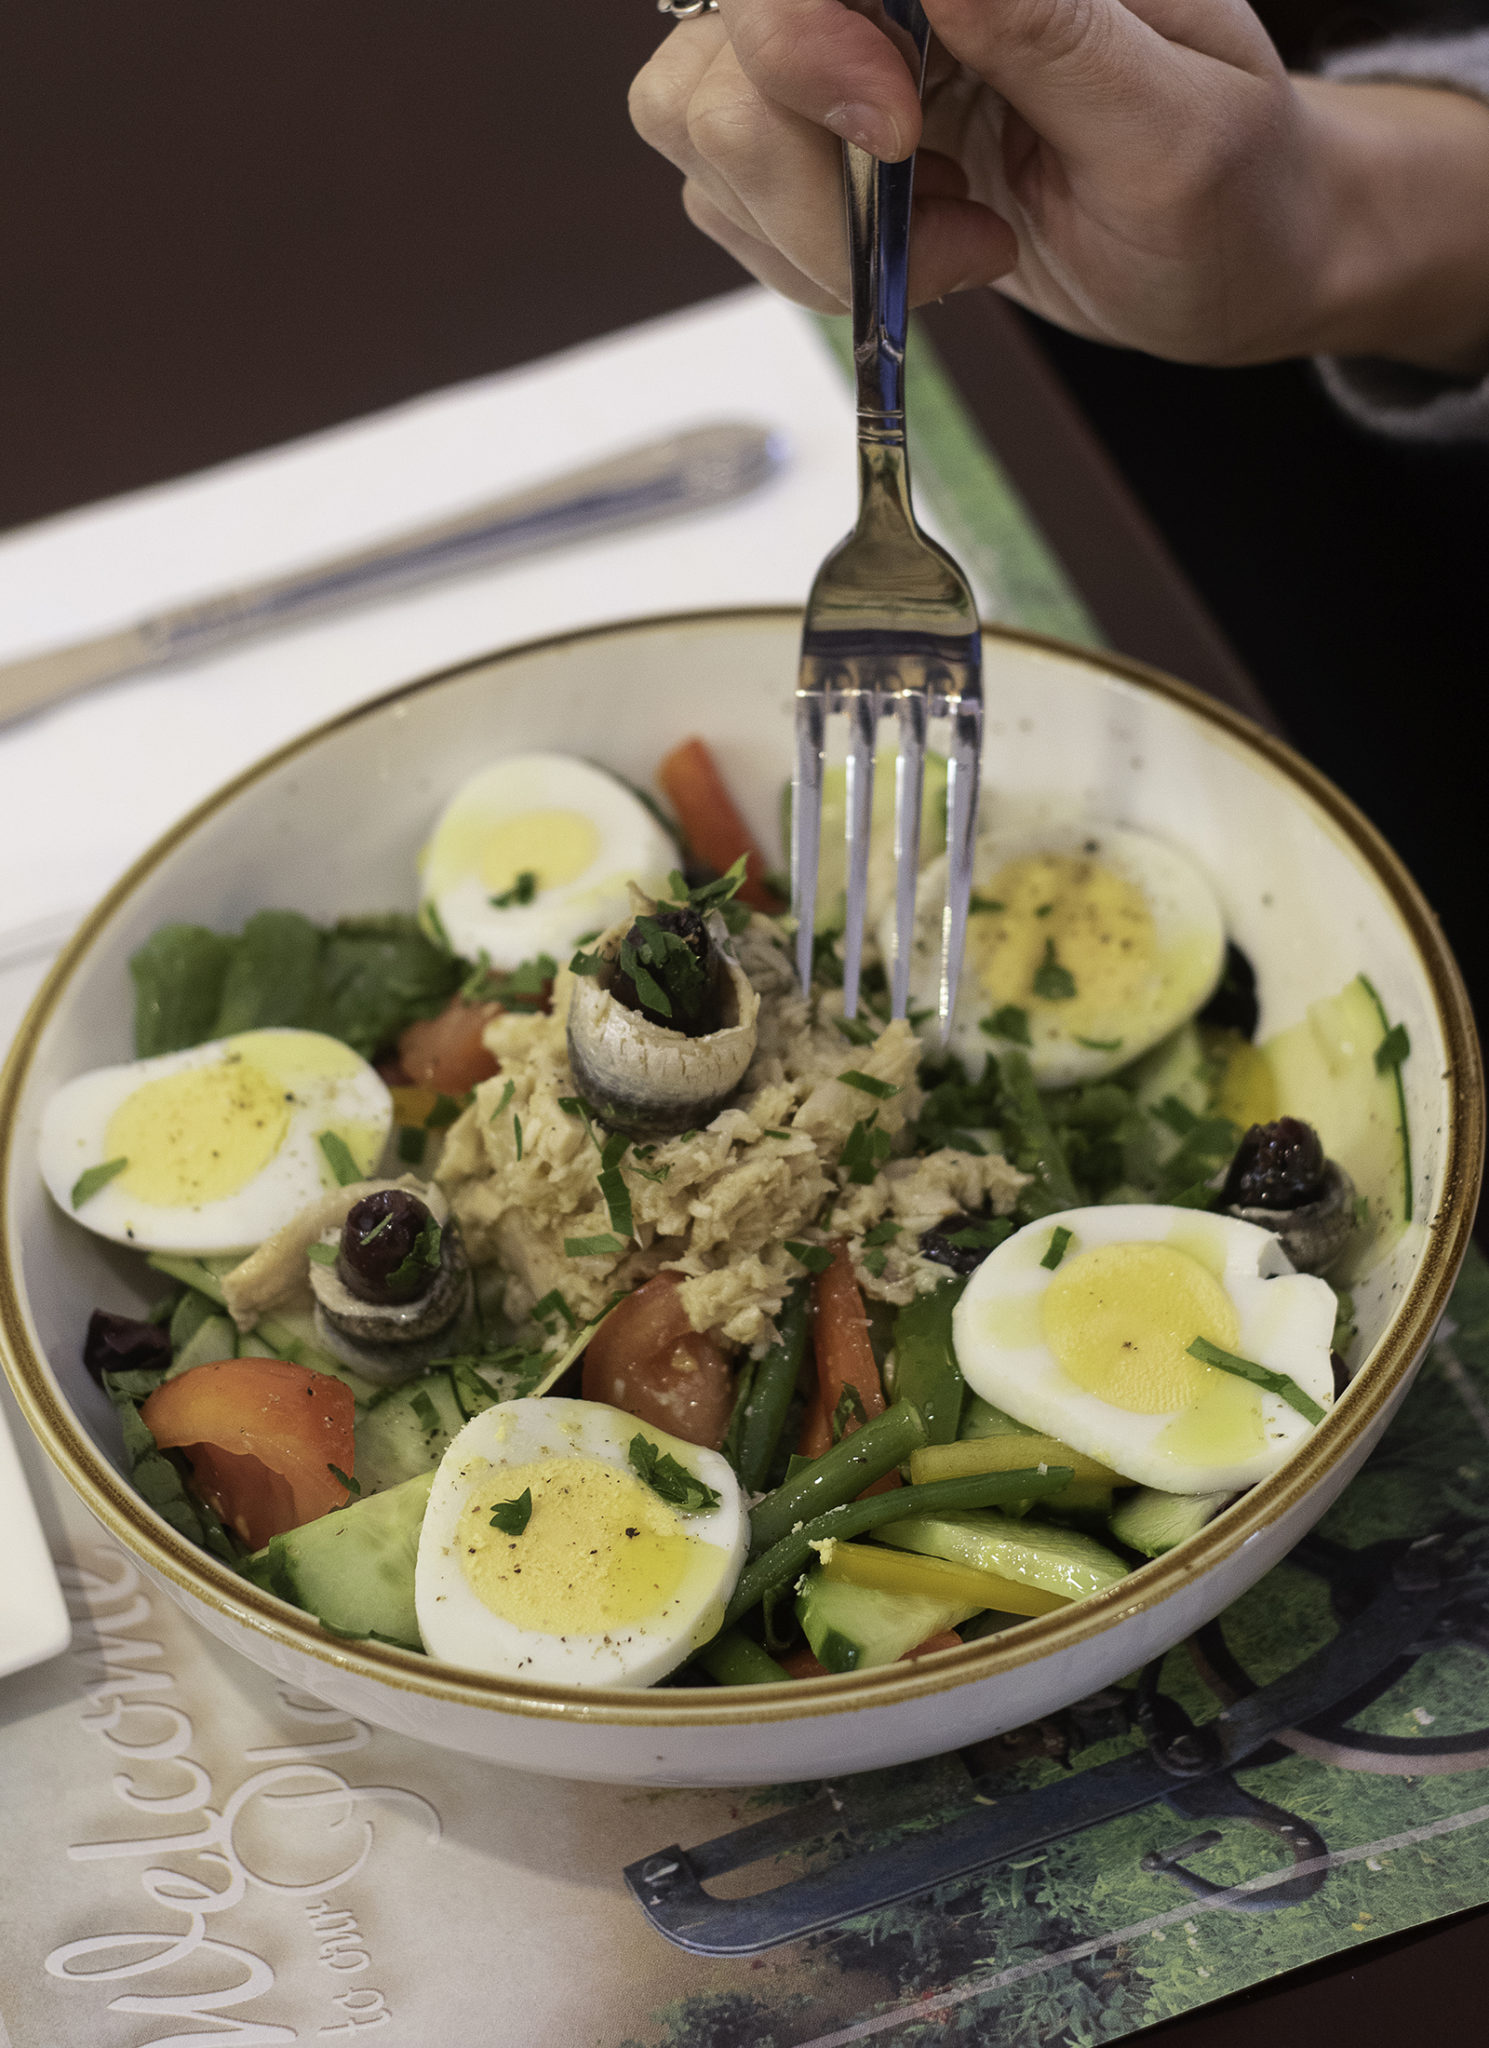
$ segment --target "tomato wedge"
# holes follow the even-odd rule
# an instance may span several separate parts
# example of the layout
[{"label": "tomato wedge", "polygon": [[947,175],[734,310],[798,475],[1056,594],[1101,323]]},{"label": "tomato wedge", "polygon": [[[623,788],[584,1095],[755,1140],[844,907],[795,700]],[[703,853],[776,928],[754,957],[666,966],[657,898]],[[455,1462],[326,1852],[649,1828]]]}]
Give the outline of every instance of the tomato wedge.
[{"label": "tomato wedge", "polygon": [[664,1272],[653,1277],[612,1311],[586,1349],[582,1380],[583,1398],[606,1403],[687,1441],[715,1449],[722,1443],[734,1405],[734,1373],[724,1353],[705,1335],[692,1331],[678,1294],[679,1275]]},{"label": "tomato wedge", "polygon": [[180,1449],[188,1457],[196,1490],[254,1551],[272,1538],[345,1505],[350,1495],[343,1478],[352,1476],[354,1457],[354,1399],[350,1389],[333,1377],[278,1358],[237,1358],[199,1366],[159,1386],[141,1406],[141,1417],[162,1449]]},{"label": "tomato wedge", "polygon": [[[870,1341],[868,1320],[844,1239],[832,1244],[832,1264],[812,1281],[813,1340],[818,1382],[804,1418],[799,1453],[806,1457],[819,1457],[832,1445],[836,1434],[846,1436],[885,1411],[885,1400],[879,1372]],[[889,1474],[867,1492],[884,1491],[899,1483],[897,1474]]]},{"label": "tomato wedge", "polygon": [[694,857],[722,876],[742,854],[746,861],[746,878],[738,893],[739,900],[755,910],[776,913],[786,906],[766,882],[766,860],[723,780],[710,750],[703,740],[693,736],[666,754],[657,771],[658,781],[676,811],[683,835]]},{"label": "tomato wedge", "polygon": [[412,1023],[399,1035],[398,1064],[412,1084],[457,1097],[498,1071],[498,1063],[484,1045],[482,1035],[487,1024],[503,1011],[500,1002],[468,1002],[457,995],[437,1017]]}]

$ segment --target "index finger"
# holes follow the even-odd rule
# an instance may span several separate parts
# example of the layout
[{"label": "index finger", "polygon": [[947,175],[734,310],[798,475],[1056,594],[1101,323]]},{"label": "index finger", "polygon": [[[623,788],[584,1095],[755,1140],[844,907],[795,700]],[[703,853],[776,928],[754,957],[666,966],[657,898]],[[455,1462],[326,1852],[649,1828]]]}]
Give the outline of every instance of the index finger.
[{"label": "index finger", "polygon": [[878,0],[862,0],[862,9],[843,0],[720,0],[720,10],[741,67],[762,95],[886,161],[902,160],[917,144],[921,123],[918,89],[885,24]]}]

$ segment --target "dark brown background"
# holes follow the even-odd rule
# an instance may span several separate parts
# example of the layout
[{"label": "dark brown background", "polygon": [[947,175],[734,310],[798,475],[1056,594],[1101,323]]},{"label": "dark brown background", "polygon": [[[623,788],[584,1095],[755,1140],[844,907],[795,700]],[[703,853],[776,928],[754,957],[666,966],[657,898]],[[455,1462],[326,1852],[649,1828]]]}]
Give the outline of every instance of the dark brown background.
[{"label": "dark brown background", "polygon": [[[0,528],[185,471],[547,352],[736,286],[740,275],[682,220],[672,173],[631,139],[623,87],[660,32],[645,0],[11,0],[0,14]],[[1369,443],[1330,414],[1301,365],[1241,374],[1178,370],[1041,331],[986,302],[943,310],[932,325],[949,363],[1115,643],[1238,697],[1248,688],[1236,648],[1297,739],[1378,817],[1437,900],[1474,984],[1489,988],[1482,934],[1477,757],[1462,742],[1480,693],[1489,615],[1484,509],[1489,463],[1479,454],[1422,455]],[[1422,2034],[1481,2041],[1485,1914],[1382,1944],[1155,2031],[1174,2048],[1315,2047],[1398,2048]],[[1272,26],[1289,58],[1399,19],[1423,0],[1379,0],[1372,12],[1322,13],[1308,0],[1273,0]]]}]

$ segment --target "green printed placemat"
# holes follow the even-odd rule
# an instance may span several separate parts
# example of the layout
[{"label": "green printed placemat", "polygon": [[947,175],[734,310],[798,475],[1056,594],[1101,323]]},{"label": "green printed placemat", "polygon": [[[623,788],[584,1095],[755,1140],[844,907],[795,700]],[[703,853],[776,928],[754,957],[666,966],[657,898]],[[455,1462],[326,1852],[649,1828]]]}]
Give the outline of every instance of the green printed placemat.
[{"label": "green printed placemat", "polygon": [[[973,585],[987,617],[1091,646],[1103,644],[1101,635],[1067,573],[974,422],[926,338],[912,320],[906,356],[906,415],[912,474],[917,501],[928,512]],[[816,324],[847,377],[852,375],[851,331],[846,317],[823,317]]]},{"label": "green printed placemat", "polygon": [[[717,1987],[677,2001],[622,2048],[841,2048],[869,2040],[902,2048],[996,2042],[999,2048],[1092,2048],[1298,1967],[1489,1900],[1489,1579],[1473,1569],[1489,1563],[1489,1262],[1472,1250],[1445,1321],[1402,1410],[1368,1464],[1310,1538],[1211,1627],[1163,1661],[1160,1698],[1202,1724],[1249,1685],[1264,1686],[1292,1670],[1360,1611],[1398,1564],[1407,1539],[1441,1536],[1430,1555],[1461,1575],[1458,1597],[1427,1627],[1421,1653],[1383,1659],[1349,1710],[1288,1736],[1234,1773],[1218,1803],[1235,1812],[1194,1816],[1156,1802],[912,1899],[857,1918],[756,1963],[718,1963]],[[1121,1689],[959,1757],[843,1782],[835,1789],[858,1839],[812,1845],[817,1864],[886,1844],[967,1807],[1061,1780],[1145,1746],[1127,1722],[1134,1694]],[[775,1796],[748,1804],[742,1819],[775,1807]],[[823,2010],[858,2009],[824,2027]]]}]

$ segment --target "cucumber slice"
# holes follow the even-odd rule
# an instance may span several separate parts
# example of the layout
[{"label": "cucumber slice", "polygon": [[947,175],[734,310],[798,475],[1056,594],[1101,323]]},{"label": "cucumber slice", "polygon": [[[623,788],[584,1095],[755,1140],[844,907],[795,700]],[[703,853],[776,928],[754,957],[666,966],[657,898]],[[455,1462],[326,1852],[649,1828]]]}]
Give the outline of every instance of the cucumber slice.
[{"label": "cucumber slice", "polygon": [[1131,1071],[1136,1112],[1132,1132],[1124,1148],[1124,1171],[1126,1178],[1140,1188],[1153,1186],[1163,1165],[1178,1150],[1180,1136],[1154,1113],[1162,1102],[1173,1097],[1200,1118],[1211,1111],[1212,1067],[1206,1056],[1197,1027],[1189,1021],[1133,1064]]},{"label": "cucumber slice", "polygon": [[1161,1555],[1193,1535],[1220,1511],[1235,1495],[1225,1492],[1196,1495],[1179,1495],[1143,1487],[1124,1499],[1108,1519],[1111,1532],[1120,1542],[1150,1558]]},{"label": "cucumber slice", "polygon": [[1076,1600],[1126,1576],[1129,1568],[1115,1553],[1082,1532],[1046,1523],[1031,1525],[991,1510],[947,1511],[935,1516],[913,1516],[877,1529],[877,1540],[894,1546],[971,1565]]},{"label": "cucumber slice", "polygon": [[173,1352],[178,1353],[192,1338],[203,1322],[219,1314],[218,1304],[193,1289],[188,1289],[180,1298],[171,1314],[169,1332]]},{"label": "cucumber slice", "polygon": [[1039,1433],[977,1395],[969,1393],[963,1408],[957,1436],[959,1440],[979,1439],[1007,1434],[1032,1435]]},{"label": "cucumber slice", "polygon": [[1327,1154],[1348,1172],[1366,1205],[1364,1217],[1331,1273],[1347,1284],[1381,1259],[1400,1236],[1413,1212],[1408,1122],[1399,1062],[1378,1071],[1375,1058],[1389,1032],[1385,1011],[1372,985],[1360,974],[1337,995],[1309,1006],[1304,1020],[1266,1041],[1263,1047],[1274,1077],[1279,1114],[1297,1117],[1315,1126]]},{"label": "cucumber slice", "polygon": [[413,1649],[422,1648],[415,1612],[414,1581],[419,1535],[433,1477],[432,1470],[273,1539],[265,1551],[248,1560],[247,1575],[316,1616],[328,1628],[340,1635],[371,1637]]},{"label": "cucumber slice", "polygon": [[150,1253],[146,1263],[153,1269],[183,1283],[220,1307],[225,1307],[225,1297],[219,1276],[212,1271],[207,1262],[189,1257],[163,1253]]},{"label": "cucumber slice", "polygon": [[191,1335],[176,1352],[165,1378],[172,1379],[201,1365],[235,1358],[238,1354],[238,1332],[230,1317],[210,1313],[197,1324]]},{"label": "cucumber slice", "polygon": [[261,1355],[263,1350],[300,1364],[310,1370],[330,1375],[349,1387],[359,1405],[365,1406],[377,1399],[384,1389],[317,1346],[313,1316],[307,1312],[282,1310],[278,1314],[262,1318],[251,1333],[246,1333],[240,1346],[240,1355]]},{"label": "cucumber slice", "polygon": [[448,1370],[441,1368],[382,1392],[355,1424],[356,1474],[365,1497],[398,1487],[416,1475],[432,1472],[468,1418]]},{"label": "cucumber slice", "polygon": [[930,1637],[967,1619],[977,1608],[914,1594],[889,1593],[826,1579],[817,1568],[808,1577],[796,1603],[797,1614],[814,1654],[828,1671],[840,1672],[894,1663]]}]

